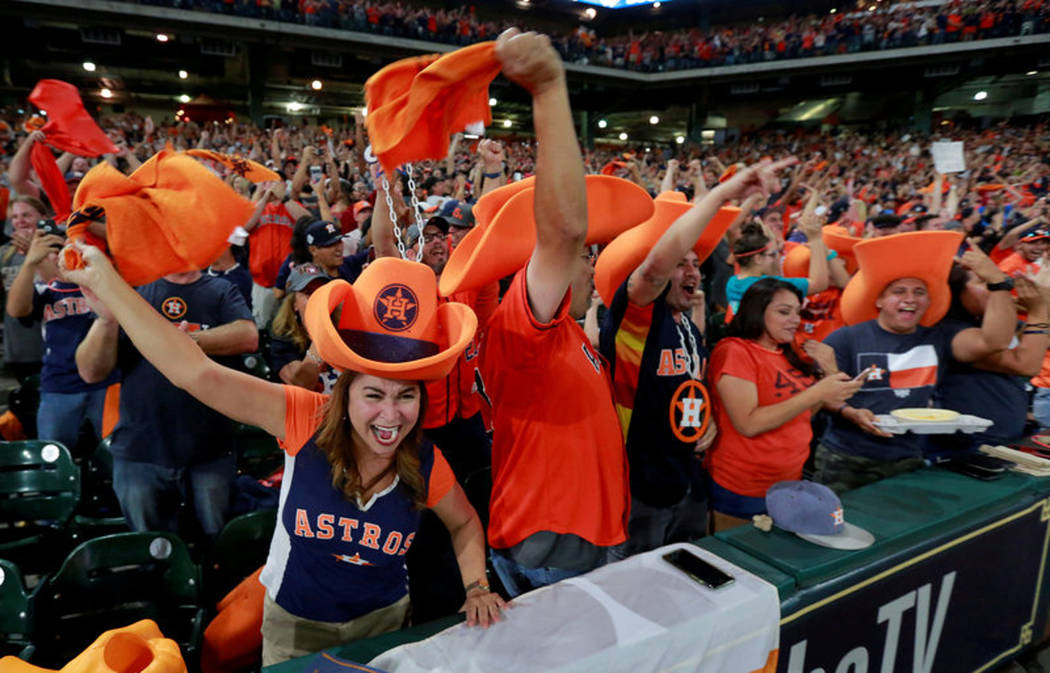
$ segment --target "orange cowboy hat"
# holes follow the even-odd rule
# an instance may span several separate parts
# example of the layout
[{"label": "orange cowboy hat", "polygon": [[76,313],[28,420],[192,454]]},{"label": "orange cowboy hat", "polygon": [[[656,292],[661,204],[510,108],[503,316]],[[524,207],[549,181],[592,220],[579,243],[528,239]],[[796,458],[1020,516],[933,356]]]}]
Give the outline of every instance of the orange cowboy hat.
[{"label": "orange cowboy hat", "polygon": [[924,282],[930,297],[930,306],[920,320],[922,326],[932,326],[947,314],[951,299],[948,278],[953,262],[964,237],[961,232],[945,231],[922,231],[897,234],[879,238],[863,240],[855,245],[854,250],[860,269],[851,279],[841,297],[842,311],[846,324],[850,325],[875,319],[880,315],[876,305],[877,299],[891,282],[903,278],[918,278]]},{"label": "orange cowboy hat", "polygon": [[[467,305],[453,302],[439,304],[434,272],[424,264],[384,256],[372,262],[353,285],[338,279],[325,284],[312,294],[306,308],[304,323],[320,357],[333,367],[381,377],[408,380],[436,380],[447,375],[472,339],[477,327],[477,317]],[[337,308],[341,309],[335,323],[332,317]]]},{"label": "orange cowboy hat", "polygon": [[[653,199],[654,209],[651,217],[641,224],[620,234],[603,250],[596,263],[595,270],[595,286],[606,306],[610,305],[617,290],[633,271],[639,266],[653,246],[673,222],[693,207],[681,192],[669,191],[662,193]],[[724,206],[714,215],[693,247],[701,263],[711,254],[731,223],[740,214],[740,209],[734,206]]]},{"label": "orange cowboy hat", "polygon": [[[163,150],[149,159],[128,177],[103,162],[91,169],[81,181],[74,198],[67,236],[71,242],[81,240],[108,253],[121,276],[131,285],[144,285],[168,274],[205,268],[229,245],[227,239],[235,227],[250,218],[254,206],[192,157]],[[66,247],[63,251],[65,269],[81,268],[83,262],[75,248]]]},{"label": "orange cowboy hat", "polygon": [[[121,628],[114,629],[104,632],[80,654],[60,669],[61,673],[96,673],[103,671],[124,670],[122,665],[134,661],[134,670],[144,673],[185,673],[187,669],[176,641],[165,638],[154,621],[146,619]],[[0,658],[0,669],[6,673],[52,673],[52,669],[47,669],[30,664],[14,656]]]},{"label": "orange cowboy hat", "polygon": [[[440,278],[439,289],[444,297],[459,291],[475,289],[516,272],[527,263],[536,245],[534,214],[535,178],[528,178],[492,191],[481,198],[473,208],[476,225],[453,251]],[[653,211],[653,202],[645,190],[628,180],[604,175],[586,175],[588,214],[587,244],[606,242],[649,217]]]},{"label": "orange cowboy hat", "polygon": [[486,41],[442,55],[436,54],[399,60],[381,69],[365,82],[365,92],[368,112],[366,123],[374,154],[388,173],[404,163],[425,159],[443,158],[447,155],[450,135],[476,123],[486,126],[491,123],[488,86],[500,71],[501,65],[495,55],[495,41]]},{"label": "orange cowboy hat", "polygon": [[240,176],[254,183],[279,180],[282,178],[277,173],[254,161],[235,155],[226,154],[210,150],[200,149],[190,149],[185,152],[189,155],[218,162],[231,169]]},{"label": "orange cowboy hat", "polygon": [[[845,262],[847,272],[853,275],[857,269],[857,262],[853,252],[853,247],[863,239],[853,236],[843,227],[836,225],[829,225],[822,228],[822,237],[828,249],[837,252],[839,257]],[[791,247],[787,252],[784,259],[782,269],[784,276],[793,277],[807,277],[810,258],[810,250],[808,245],[797,245]]]}]

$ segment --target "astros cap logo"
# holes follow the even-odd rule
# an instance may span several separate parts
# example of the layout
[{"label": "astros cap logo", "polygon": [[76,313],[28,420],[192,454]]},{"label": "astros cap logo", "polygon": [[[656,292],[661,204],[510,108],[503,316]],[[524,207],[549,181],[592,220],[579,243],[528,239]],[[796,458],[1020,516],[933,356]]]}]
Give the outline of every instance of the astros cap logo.
[{"label": "astros cap logo", "polygon": [[419,301],[413,291],[408,286],[398,283],[385,286],[377,293],[374,306],[376,320],[385,328],[394,332],[404,331],[413,325],[417,317]]},{"label": "astros cap logo", "polygon": [[181,297],[169,297],[163,301],[161,305],[163,314],[168,318],[172,320],[176,320],[181,318],[187,313],[187,304]]}]

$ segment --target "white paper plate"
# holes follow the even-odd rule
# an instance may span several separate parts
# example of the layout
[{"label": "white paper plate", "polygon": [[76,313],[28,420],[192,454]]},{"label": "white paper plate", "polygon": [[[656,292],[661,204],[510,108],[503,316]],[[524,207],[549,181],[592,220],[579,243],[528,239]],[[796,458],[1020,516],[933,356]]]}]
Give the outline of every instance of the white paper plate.
[{"label": "white paper plate", "polygon": [[880,414],[875,416],[875,426],[893,434],[903,434],[907,432],[912,432],[916,434],[951,434],[957,432],[969,434],[986,430],[994,424],[992,420],[970,415],[961,415],[950,421],[941,422],[921,421],[908,421],[894,417],[888,414]]}]

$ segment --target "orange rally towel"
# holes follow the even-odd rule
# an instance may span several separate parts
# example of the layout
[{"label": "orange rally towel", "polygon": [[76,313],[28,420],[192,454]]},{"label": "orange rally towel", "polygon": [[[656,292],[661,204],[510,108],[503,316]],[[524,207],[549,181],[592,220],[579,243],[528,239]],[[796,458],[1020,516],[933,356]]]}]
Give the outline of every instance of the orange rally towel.
[{"label": "orange rally towel", "polygon": [[[39,129],[45,134],[47,143],[63,151],[86,157],[94,157],[109,153],[117,153],[117,148],[86,111],[75,86],[58,80],[46,79],[39,81],[27,99],[48,115],[48,121]],[[41,143],[36,143],[31,150],[30,159],[59,221],[64,220],[70,209],[70,197],[64,178],[50,149]]]},{"label": "orange rally towel", "polygon": [[218,614],[209,624],[204,633],[201,660],[202,673],[225,673],[238,671],[258,665],[261,661],[263,609],[265,589],[259,580],[261,567],[227,594],[217,606]]},{"label": "orange rally towel", "polygon": [[373,152],[388,173],[404,163],[427,159],[440,159],[447,155],[451,134],[465,129],[468,125],[479,122],[485,125],[491,124],[491,113],[488,103],[488,86],[502,68],[494,53],[495,42],[489,41],[472,45],[444,55],[431,55],[400,60],[385,67],[367,80],[365,90],[368,111],[366,122]]},{"label": "orange rally towel", "polygon": [[[122,277],[131,285],[147,284],[168,274],[205,268],[225,249],[230,232],[250,218],[254,206],[193,158],[164,150],[154,155],[130,176],[125,176],[106,163],[97,164],[82,180],[74,198],[74,213],[70,216],[67,234],[71,241],[80,240],[107,251]],[[68,247],[63,251],[67,268],[79,268],[83,263],[75,249]],[[105,241],[88,230],[91,221],[100,221],[105,216]]]},{"label": "orange rally towel", "polygon": [[190,149],[185,152],[189,155],[218,162],[231,169],[240,176],[254,183],[281,180],[280,176],[275,172],[256,162],[239,156],[226,154],[210,150],[198,149]]}]

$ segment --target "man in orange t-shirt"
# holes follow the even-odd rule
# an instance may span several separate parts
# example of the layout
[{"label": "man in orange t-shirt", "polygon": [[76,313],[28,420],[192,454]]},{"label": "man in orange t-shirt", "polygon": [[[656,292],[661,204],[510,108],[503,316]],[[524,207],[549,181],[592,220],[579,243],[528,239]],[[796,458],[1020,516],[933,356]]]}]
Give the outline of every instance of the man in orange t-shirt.
[{"label": "man in orange t-shirt", "polygon": [[481,339],[479,368],[482,387],[493,408],[493,484],[488,535],[495,570],[511,596],[588,571],[605,563],[608,549],[624,541],[629,502],[626,458],[611,392],[607,369],[574,318],[584,316],[593,288],[593,270],[584,242],[587,231],[586,190],[582,163],[571,115],[563,65],[546,38],[532,33],[501,39],[496,52],[503,64],[503,74],[531,92],[538,145],[534,213],[537,242],[526,268],[519,271]]},{"label": "man in orange t-shirt", "polygon": [[1010,277],[1022,273],[1035,273],[1039,271],[1039,262],[1050,249],[1050,229],[1039,227],[1025,232],[1014,246],[1015,251],[997,264],[1000,269]]},{"label": "man in orange t-shirt", "polygon": [[256,324],[261,330],[266,327],[276,310],[276,297],[273,290],[280,266],[291,250],[290,243],[295,223],[298,218],[310,215],[309,211],[296,201],[286,200],[286,185],[282,180],[260,185],[261,192],[252,216],[243,228],[249,232],[249,269],[253,278],[252,299],[252,312]]}]

